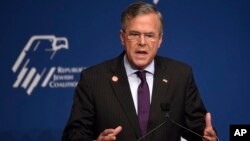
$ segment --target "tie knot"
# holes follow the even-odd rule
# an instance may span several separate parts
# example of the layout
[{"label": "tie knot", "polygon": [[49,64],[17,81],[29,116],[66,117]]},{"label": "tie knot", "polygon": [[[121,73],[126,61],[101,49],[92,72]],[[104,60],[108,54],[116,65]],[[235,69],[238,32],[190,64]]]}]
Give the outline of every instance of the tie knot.
[{"label": "tie knot", "polygon": [[136,72],[137,76],[142,80],[140,81],[146,81],[146,71],[142,70],[144,71],[138,71]]}]

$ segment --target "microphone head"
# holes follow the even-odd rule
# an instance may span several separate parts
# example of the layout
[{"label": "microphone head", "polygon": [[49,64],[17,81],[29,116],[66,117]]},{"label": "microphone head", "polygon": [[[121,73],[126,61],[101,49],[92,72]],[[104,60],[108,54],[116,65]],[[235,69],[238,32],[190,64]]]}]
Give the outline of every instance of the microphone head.
[{"label": "microphone head", "polygon": [[165,116],[167,117],[165,118],[170,118],[170,116],[168,112],[166,112]]},{"label": "microphone head", "polygon": [[162,103],[160,104],[162,111],[163,111],[167,114],[165,116],[168,118],[169,117],[170,105],[167,103]]}]

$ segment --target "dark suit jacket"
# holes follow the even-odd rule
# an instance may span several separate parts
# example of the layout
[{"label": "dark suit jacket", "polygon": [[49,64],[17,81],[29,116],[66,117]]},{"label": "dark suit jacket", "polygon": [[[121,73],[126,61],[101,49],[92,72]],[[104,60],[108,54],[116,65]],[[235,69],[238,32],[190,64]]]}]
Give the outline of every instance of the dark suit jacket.
[{"label": "dark suit jacket", "polygon": [[[133,102],[130,89],[123,62],[123,53],[117,58],[105,62],[89,68],[83,71],[75,93],[71,115],[66,127],[65,127],[62,139],[64,141],[82,141],[95,140],[104,129],[110,128],[114,128],[120,125],[124,128],[117,137],[117,140],[122,141],[135,141],[141,136],[137,116]],[[154,128],[158,125],[166,120],[165,113],[161,108],[161,104],[165,105],[169,105],[169,114],[172,119],[181,124],[203,135],[203,131],[205,124],[205,116],[206,110],[199,95],[199,93],[193,77],[191,67],[183,63],[167,58],[157,56],[155,59],[155,69],[153,90],[148,127],[148,131]],[[197,138],[191,134],[184,131],[169,121],[167,123],[147,137],[147,140],[154,141],[175,141],[180,140],[180,135],[192,141],[195,140],[201,140],[201,138]],[[118,81],[113,81],[112,78],[114,76],[118,77]]]}]

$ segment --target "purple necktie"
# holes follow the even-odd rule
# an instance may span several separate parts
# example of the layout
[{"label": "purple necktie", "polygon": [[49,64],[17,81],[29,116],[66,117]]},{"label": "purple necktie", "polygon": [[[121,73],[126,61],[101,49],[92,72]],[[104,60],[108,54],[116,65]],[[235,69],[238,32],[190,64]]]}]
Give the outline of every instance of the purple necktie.
[{"label": "purple necktie", "polygon": [[138,71],[137,74],[138,76],[141,80],[141,82],[138,88],[138,117],[140,125],[140,127],[142,135],[146,134],[147,132],[147,126],[149,115],[150,103],[150,99],[149,88],[146,79],[146,72],[144,71]]}]

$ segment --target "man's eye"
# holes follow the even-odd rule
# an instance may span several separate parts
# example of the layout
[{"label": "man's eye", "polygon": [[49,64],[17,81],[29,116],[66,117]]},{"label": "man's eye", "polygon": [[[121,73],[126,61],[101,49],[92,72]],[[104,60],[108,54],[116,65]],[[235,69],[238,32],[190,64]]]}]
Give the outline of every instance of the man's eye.
[{"label": "man's eye", "polygon": [[137,33],[130,33],[131,36],[139,36],[139,34]]},{"label": "man's eye", "polygon": [[153,38],[155,36],[152,34],[146,34],[145,36],[149,38]]}]

